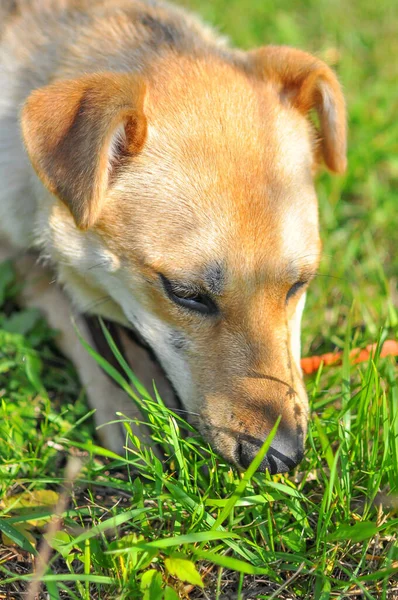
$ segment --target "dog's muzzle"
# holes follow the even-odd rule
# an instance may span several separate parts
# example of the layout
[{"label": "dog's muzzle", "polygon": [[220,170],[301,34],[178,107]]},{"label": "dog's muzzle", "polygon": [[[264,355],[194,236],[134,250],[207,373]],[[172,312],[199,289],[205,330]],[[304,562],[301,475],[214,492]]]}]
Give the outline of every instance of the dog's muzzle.
[{"label": "dog's muzzle", "polygon": [[[266,455],[259,466],[258,471],[263,472],[268,469],[271,474],[284,473],[294,469],[301,461],[304,454],[304,447],[303,434],[300,427],[296,430],[280,429],[275,436],[269,449]],[[262,446],[265,440],[260,440],[251,436],[241,436],[237,442],[236,453],[236,460],[241,468],[247,469],[258,453]]]}]

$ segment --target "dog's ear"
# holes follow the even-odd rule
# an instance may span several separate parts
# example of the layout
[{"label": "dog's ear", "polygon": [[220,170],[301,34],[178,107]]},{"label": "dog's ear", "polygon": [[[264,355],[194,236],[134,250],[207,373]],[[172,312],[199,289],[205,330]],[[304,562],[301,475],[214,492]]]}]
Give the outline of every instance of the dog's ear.
[{"label": "dog's ear", "polygon": [[147,126],[143,108],[145,92],[145,85],[139,76],[127,74],[102,73],[89,75],[73,80],[62,80],[33,92],[23,107],[21,118],[23,137],[31,161],[37,173],[47,188],[68,206],[79,229],[87,229],[95,224],[101,211],[105,194],[117,166],[125,157],[139,153],[146,139]]},{"label": "dog's ear", "polygon": [[322,155],[327,167],[336,173],[343,173],[346,167],[346,116],[345,103],[341,88],[336,76],[333,72],[324,62],[305,52],[284,46],[267,46],[249,53],[256,73],[270,81],[276,85],[282,101],[290,103],[306,116],[311,109],[315,109],[319,117]]}]

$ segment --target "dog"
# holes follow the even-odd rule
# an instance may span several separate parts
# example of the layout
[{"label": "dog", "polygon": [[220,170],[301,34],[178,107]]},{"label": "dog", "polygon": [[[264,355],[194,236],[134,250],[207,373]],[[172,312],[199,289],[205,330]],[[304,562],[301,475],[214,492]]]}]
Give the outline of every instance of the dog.
[{"label": "dog", "polygon": [[[193,16],[178,7],[153,0],[2,0],[0,13],[0,239],[3,257],[13,257],[19,274],[26,282],[20,302],[41,308],[58,334],[59,347],[74,362],[99,426],[113,420],[117,411],[137,417],[136,407],[106,377],[80,344],[70,319],[72,306],[84,337],[93,339],[81,315],[91,313],[132,329],[155,354],[162,371],[143,356],[137,367],[139,376],[150,386],[154,373],[170,402],[175,394],[206,440],[228,461],[244,469],[251,463],[280,414],[280,426],[260,469],[278,473],[294,468],[302,459],[308,418],[308,402],[300,367],[300,323],[308,285],[316,273],[321,251],[314,177],[323,163],[332,172],[343,173],[346,167],[346,114],[343,94],[335,74],[324,62],[305,52],[288,47],[266,46],[248,52],[234,49]],[[103,443],[116,452],[123,452],[124,436],[117,424],[101,427]],[[311,116],[312,110],[318,114],[317,126]]]}]

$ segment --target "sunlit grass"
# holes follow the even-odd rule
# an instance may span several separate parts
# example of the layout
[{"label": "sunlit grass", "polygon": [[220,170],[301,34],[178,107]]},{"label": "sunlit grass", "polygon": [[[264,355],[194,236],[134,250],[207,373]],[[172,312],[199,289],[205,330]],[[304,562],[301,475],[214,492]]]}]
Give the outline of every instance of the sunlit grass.
[{"label": "sunlit grass", "polygon": [[[284,597],[283,593],[322,598],[332,590],[338,598],[354,591],[369,598],[386,598],[397,570],[398,551],[395,538],[398,522],[396,509],[398,488],[397,385],[393,361],[376,357],[367,364],[351,368],[347,360],[331,373],[318,374],[309,386],[314,414],[310,429],[306,457],[295,475],[288,477],[254,473],[254,466],[243,478],[217,456],[181,418],[168,410],[160,400],[156,402],[143,398],[155,440],[165,456],[160,460],[132,434],[130,424],[126,419],[126,455],[122,458],[89,442],[77,442],[70,439],[75,430],[56,416],[45,398],[40,398],[32,386],[31,393],[40,406],[45,425],[39,437],[41,453],[33,452],[28,435],[1,468],[4,497],[0,530],[26,551],[36,552],[36,541],[53,512],[34,491],[60,489],[59,469],[53,470],[57,450],[66,456],[75,448],[82,452],[83,464],[78,480],[74,482],[70,509],[63,512],[63,524],[50,543],[55,552],[43,580],[50,590],[62,590],[67,583],[80,598],[104,597],[139,598],[147,577],[155,592],[147,598],[174,598],[172,588],[181,594],[186,587],[179,579],[201,586],[202,578],[216,597],[222,597],[223,569],[241,574],[233,585],[234,593],[249,580],[258,598]],[[2,427],[2,439],[8,440],[7,448],[15,447],[15,419],[5,418]],[[4,586],[31,576],[14,575],[8,563],[2,565]],[[19,363],[29,386],[30,376],[25,364]],[[25,507],[14,492],[25,490]],[[325,379],[331,390],[325,399]],[[129,371],[122,385],[129,387]],[[282,587],[296,573],[289,587]],[[346,350],[350,348],[348,331]],[[130,393],[138,399],[135,388]]]}]

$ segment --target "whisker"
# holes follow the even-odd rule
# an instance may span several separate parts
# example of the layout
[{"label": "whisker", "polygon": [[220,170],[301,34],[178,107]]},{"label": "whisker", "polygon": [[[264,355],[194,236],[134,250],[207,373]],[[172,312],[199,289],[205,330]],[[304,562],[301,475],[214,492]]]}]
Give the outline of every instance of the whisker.
[{"label": "whisker", "polygon": [[87,270],[91,270],[102,267],[106,267],[109,263],[109,261],[103,261],[101,262],[96,264],[89,267],[88,268]]},{"label": "whisker", "polygon": [[320,273],[318,272],[315,276],[315,278],[320,277],[327,277],[342,281],[346,281],[347,280],[342,277],[337,276],[333,275],[324,273]]},{"label": "whisker", "polygon": [[112,301],[112,298],[108,295],[100,298],[96,300],[84,307],[81,311],[83,313],[90,312],[94,309],[101,305],[106,303],[107,302]]},{"label": "whisker", "polygon": [[188,411],[183,409],[173,408],[172,411],[176,413],[184,413],[193,416],[199,416],[199,413],[191,412],[193,411]]}]

